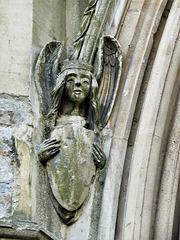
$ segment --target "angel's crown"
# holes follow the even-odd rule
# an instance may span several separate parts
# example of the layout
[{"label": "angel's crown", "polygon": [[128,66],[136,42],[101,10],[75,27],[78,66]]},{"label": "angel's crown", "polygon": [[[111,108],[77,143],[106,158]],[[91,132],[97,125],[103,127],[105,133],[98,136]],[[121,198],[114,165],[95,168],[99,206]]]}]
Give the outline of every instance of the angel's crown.
[{"label": "angel's crown", "polygon": [[72,69],[76,69],[87,70],[91,72],[93,71],[93,66],[78,60],[67,60],[63,61],[61,68],[61,73],[66,70]]}]

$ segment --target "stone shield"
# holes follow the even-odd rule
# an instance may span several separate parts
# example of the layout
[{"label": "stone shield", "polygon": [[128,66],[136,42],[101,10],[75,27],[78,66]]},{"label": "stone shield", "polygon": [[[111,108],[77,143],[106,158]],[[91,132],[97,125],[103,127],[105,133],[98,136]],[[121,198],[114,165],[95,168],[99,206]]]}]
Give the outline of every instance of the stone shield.
[{"label": "stone shield", "polygon": [[92,154],[92,145],[94,141],[94,132],[83,127],[83,121],[78,121],[79,117],[74,123],[74,121],[67,123],[62,123],[56,127],[52,133],[51,137],[53,138],[60,139],[61,143],[61,149],[59,153],[54,157],[48,161],[47,166],[47,170],[50,187],[55,198],[60,205],[65,209],[69,211],[76,211],[84,202],[87,198],[89,194],[91,184],[94,178],[96,169],[93,159]]}]

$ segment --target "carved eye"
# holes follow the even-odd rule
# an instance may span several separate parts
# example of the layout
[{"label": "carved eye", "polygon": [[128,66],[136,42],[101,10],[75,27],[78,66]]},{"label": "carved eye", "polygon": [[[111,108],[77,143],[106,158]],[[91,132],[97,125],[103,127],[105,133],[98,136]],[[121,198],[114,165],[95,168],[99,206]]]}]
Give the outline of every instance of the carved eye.
[{"label": "carved eye", "polygon": [[85,85],[89,84],[89,81],[88,80],[84,80],[83,83],[83,84],[87,84]]},{"label": "carved eye", "polygon": [[74,79],[72,78],[70,78],[66,81],[69,83],[73,83]]}]

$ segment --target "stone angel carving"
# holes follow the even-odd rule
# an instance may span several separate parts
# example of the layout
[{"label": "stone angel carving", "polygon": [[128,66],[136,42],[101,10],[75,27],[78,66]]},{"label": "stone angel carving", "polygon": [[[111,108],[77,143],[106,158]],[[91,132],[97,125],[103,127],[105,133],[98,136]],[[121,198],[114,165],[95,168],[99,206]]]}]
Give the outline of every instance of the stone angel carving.
[{"label": "stone angel carving", "polygon": [[97,168],[102,169],[105,165],[106,157],[101,147],[100,133],[106,125],[111,114],[117,92],[120,79],[122,60],[122,55],[119,43],[112,36],[104,36],[101,40],[99,51],[99,65],[97,74],[93,73],[94,66],[81,59],[71,59],[61,60],[63,45],[59,42],[51,42],[46,45],[39,56],[36,68],[36,85],[39,97],[40,107],[44,131],[44,140],[39,147],[39,159],[44,165],[47,172],[49,188],[49,193],[54,206],[61,219],[67,224],[71,224],[77,220],[87,200],[90,193],[91,184],[93,183]]}]

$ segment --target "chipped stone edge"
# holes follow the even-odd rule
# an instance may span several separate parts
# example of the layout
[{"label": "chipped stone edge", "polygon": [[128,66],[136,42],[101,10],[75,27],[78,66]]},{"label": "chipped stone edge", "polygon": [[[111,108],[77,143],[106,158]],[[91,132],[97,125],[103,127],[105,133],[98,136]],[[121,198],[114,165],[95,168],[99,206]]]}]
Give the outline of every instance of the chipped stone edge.
[{"label": "chipped stone edge", "polygon": [[5,238],[9,239],[13,238],[22,239],[22,237],[25,239],[29,239],[48,240],[62,240],[62,238],[58,238],[54,236],[54,235],[44,228],[38,225],[37,223],[29,221],[18,221],[4,220],[0,220],[0,238]]}]

